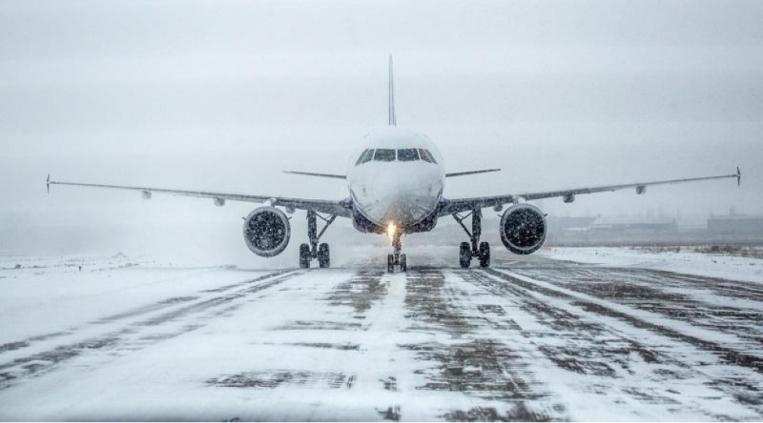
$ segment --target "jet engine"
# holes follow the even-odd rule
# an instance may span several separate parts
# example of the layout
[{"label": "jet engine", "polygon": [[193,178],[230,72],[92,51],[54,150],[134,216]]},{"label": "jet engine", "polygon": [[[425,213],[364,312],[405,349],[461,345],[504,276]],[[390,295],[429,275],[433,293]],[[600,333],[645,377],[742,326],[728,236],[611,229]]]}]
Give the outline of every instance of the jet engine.
[{"label": "jet engine", "polygon": [[248,248],[254,253],[263,257],[272,257],[281,253],[287,246],[290,239],[290,225],[289,220],[283,211],[271,206],[263,206],[252,211],[245,219],[243,230],[244,239]]},{"label": "jet engine", "polygon": [[518,204],[511,207],[503,214],[500,224],[501,239],[506,248],[515,254],[524,255],[531,254],[540,248],[543,244],[545,240],[547,227],[544,213],[536,207],[530,204]]}]

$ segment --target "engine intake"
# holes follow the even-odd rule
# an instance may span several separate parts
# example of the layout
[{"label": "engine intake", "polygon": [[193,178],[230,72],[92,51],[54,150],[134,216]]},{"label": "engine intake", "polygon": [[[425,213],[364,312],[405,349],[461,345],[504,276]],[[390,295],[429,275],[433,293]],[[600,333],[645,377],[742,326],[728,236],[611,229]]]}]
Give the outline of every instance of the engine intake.
[{"label": "engine intake", "polygon": [[287,246],[290,239],[290,225],[289,220],[282,210],[269,206],[263,206],[252,211],[245,219],[243,230],[244,239],[248,248],[254,253],[263,257],[272,257],[281,253]]},{"label": "engine intake", "polygon": [[506,248],[515,254],[524,255],[530,254],[538,250],[543,244],[545,240],[547,227],[545,217],[542,211],[536,207],[530,204],[517,204],[508,209],[502,216],[500,224],[501,239]]}]

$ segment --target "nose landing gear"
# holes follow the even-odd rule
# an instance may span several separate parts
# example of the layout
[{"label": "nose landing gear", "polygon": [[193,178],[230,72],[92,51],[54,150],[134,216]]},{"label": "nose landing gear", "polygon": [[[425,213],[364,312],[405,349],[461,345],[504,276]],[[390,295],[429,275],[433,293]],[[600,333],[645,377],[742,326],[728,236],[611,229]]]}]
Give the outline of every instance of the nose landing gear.
[{"label": "nose landing gear", "polygon": [[[480,267],[486,268],[490,266],[491,259],[489,242],[480,242],[481,230],[481,219],[482,215],[480,209],[474,208],[470,214],[462,217],[456,213],[453,214],[454,219],[458,222],[470,238],[471,242],[461,242],[459,250],[459,263],[461,268],[469,268],[473,257],[479,258]],[[472,227],[471,233],[462,221],[471,215]]]},{"label": "nose landing gear", "polygon": [[394,250],[393,254],[388,254],[387,259],[387,269],[389,273],[393,273],[396,265],[400,265],[400,272],[407,272],[407,259],[405,254],[401,254],[401,239],[402,231],[395,229],[393,233],[390,234],[392,238],[392,245]]},{"label": "nose landing gear", "polygon": [[[315,211],[309,210],[307,212],[309,245],[305,243],[300,245],[299,256],[299,262],[300,268],[309,268],[312,259],[317,259],[320,268],[326,268],[330,267],[330,249],[327,243],[318,244],[320,238],[335,219],[337,215],[332,215],[328,218],[318,215]],[[319,217],[326,223],[319,234],[317,231],[317,218]]]},{"label": "nose landing gear", "polygon": [[387,269],[389,273],[393,273],[395,269],[394,268],[395,265],[400,265],[400,272],[407,272],[407,259],[405,254],[401,254],[397,253],[398,254],[388,254],[387,259]]}]

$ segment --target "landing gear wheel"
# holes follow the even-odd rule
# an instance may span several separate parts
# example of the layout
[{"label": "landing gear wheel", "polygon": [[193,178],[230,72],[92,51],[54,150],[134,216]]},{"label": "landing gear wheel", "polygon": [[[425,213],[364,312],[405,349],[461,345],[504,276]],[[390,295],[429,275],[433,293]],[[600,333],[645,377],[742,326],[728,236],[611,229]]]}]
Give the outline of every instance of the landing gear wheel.
[{"label": "landing gear wheel", "polygon": [[461,268],[469,268],[471,261],[472,256],[470,246],[468,242],[462,242],[460,245],[459,255],[460,263]]},{"label": "landing gear wheel", "polygon": [[481,267],[486,268],[490,266],[490,247],[488,242],[481,242],[479,246],[479,261]]},{"label": "landing gear wheel", "polygon": [[389,273],[393,273],[394,271],[394,258],[393,254],[388,254],[387,259],[387,269]]},{"label": "landing gear wheel", "polygon": [[400,268],[401,272],[406,272],[407,270],[407,261],[406,256],[405,254],[401,254],[400,257]]},{"label": "landing gear wheel", "polygon": [[308,244],[300,244],[299,253],[299,262],[300,268],[310,268],[310,248]]},{"label": "landing gear wheel", "polygon": [[318,259],[320,268],[326,268],[330,267],[330,254],[329,245],[326,243],[320,243],[318,251]]}]

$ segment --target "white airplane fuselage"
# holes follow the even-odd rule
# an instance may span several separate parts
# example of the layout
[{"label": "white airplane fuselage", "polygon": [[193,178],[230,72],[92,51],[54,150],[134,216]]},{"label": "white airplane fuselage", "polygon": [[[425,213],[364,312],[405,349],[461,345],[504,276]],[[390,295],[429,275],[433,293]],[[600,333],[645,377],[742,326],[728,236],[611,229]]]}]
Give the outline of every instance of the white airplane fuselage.
[{"label": "white airplane fuselage", "polygon": [[394,126],[372,131],[365,137],[365,145],[351,160],[347,174],[348,187],[353,204],[353,221],[355,228],[363,232],[372,232],[377,233],[388,232],[391,228],[406,233],[429,231],[436,225],[438,207],[443,194],[445,175],[442,156],[433,142],[423,134]]}]

